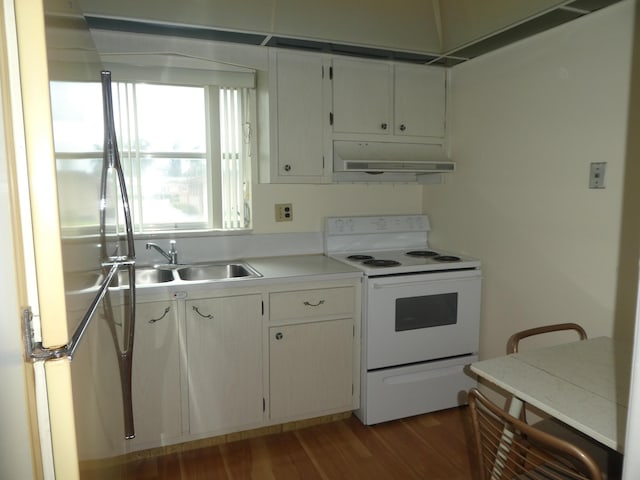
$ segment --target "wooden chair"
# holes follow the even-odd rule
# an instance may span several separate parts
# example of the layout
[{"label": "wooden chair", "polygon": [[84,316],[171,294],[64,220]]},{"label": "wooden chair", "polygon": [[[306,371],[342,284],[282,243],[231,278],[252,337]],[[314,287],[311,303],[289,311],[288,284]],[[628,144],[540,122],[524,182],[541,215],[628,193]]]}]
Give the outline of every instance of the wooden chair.
[{"label": "wooden chair", "polygon": [[547,479],[562,480],[603,480],[598,466],[590,456],[579,448],[566,441],[543,432],[513,416],[490,401],[475,388],[469,392],[469,403],[472,419],[475,453],[481,480],[533,479],[540,480]]},{"label": "wooden chair", "polygon": [[580,325],[573,323],[563,323],[561,324],[556,324],[537,327],[521,331],[514,334],[508,339],[507,346],[507,354],[517,353],[519,348],[519,343],[524,339],[533,336],[549,333],[563,331],[576,331],[580,340],[586,340],[587,336],[586,332]]},{"label": "wooden chair", "polygon": [[[546,418],[532,425],[537,429],[554,436],[565,440],[589,454],[597,463],[605,480],[613,480],[621,477],[623,459],[623,455],[582,434],[574,429],[554,418]],[[545,334],[571,331],[575,332],[580,340],[587,340],[587,334],[583,327],[575,323],[564,323],[542,326],[528,329],[515,333],[507,340],[507,354],[518,353],[521,341],[526,338]],[[522,408],[521,420],[527,423],[526,414],[526,404]]]}]

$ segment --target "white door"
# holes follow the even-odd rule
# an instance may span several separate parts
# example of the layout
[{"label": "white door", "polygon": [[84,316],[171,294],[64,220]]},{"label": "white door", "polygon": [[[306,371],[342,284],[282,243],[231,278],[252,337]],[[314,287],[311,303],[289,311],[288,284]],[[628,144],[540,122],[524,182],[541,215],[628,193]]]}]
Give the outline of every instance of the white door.
[{"label": "white door", "polygon": [[320,177],[324,174],[323,163],[323,138],[324,125],[328,123],[328,118],[323,117],[324,109],[323,82],[323,61],[321,56],[286,52],[278,52],[276,56],[277,66],[277,144],[278,174],[282,176],[302,177],[300,176]]},{"label": "white door", "polygon": [[332,410],[349,409],[352,403],[353,385],[353,318],[271,327],[269,330],[270,419],[284,421],[288,418],[293,418],[311,414],[320,415]]},{"label": "white door", "polygon": [[430,137],[443,138],[445,131],[445,68],[427,67],[402,64],[396,64],[395,69],[395,86],[394,107],[395,111],[394,134],[405,136]]},{"label": "white door", "polygon": [[131,443],[142,448],[146,446],[157,446],[159,440],[165,442],[181,435],[182,431],[181,410],[180,363],[177,303],[172,301],[137,303],[135,341],[133,368],[133,402],[136,436]]},{"label": "white door", "polygon": [[388,135],[392,133],[392,66],[388,63],[354,59],[347,59],[336,57],[333,61],[333,99],[334,133],[363,133]]},{"label": "white door", "polygon": [[263,418],[262,323],[262,309],[261,296],[256,294],[186,301],[186,317],[187,377],[189,396],[189,422],[191,434],[212,433],[239,429],[259,424]]},{"label": "white door", "polygon": [[[4,0],[2,4],[3,37],[0,41],[6,45],[6,58],[2,57],[2,81],[7,83],[10,98],[3,100],[3,109],[10,108],[12,116],[12,149],[9,154],[19,187],[19,196],[12,196],[10,205],[20,216],[13,229],[14,235],[23,235],[8,258],[15,258],[20,281],[13,284],[18,285],[21,306],[28,305],[33,309],[36,327],[41,326],[41,340],[44,347],[58,347],[66,344],[70,337],[67,321],[62,260],[61,238],[58,219],[55,158],[53,147],[43,8],[41,0],[16,1]],[[33,438],[34,445],[39,444],[39,450],[32,450],[37,477],[74,480],[79,478],[79,468],[71,374],[71,363],[65,358],[36,364],[33,371],[26,373],[28,396],[24,405],[32,416],[32,425],[39,433],[39,438]],[[2,466],[22,464],[17,454]],[[10,475],[5,478],[30,478],[34,475]],[[18,431],[2,428],[12,435],[19,435]],[[11,390],[26,391],[18,385]],[[72,8],[71,3],[65,3],[63,8]],[[14,446],[4,452],[17,451]]]},{"label": "white door", "polygon": [[[25,394],[30,386],[25,374],[20,323],[20,309],[26,296],[25,290],[18,282],[18,270],[13,261],[1,261],[0,266],[0,303],[2,310],[0,321],[0,359],[0,384],[4,386],[0,399],[0,409],[2,413],[2,428],[0,428],[0,478],[28,479],[33,477],[32,456],[39,457],[38,452],[32,450],[29,426],[29,418],[27,406],[31,403]],[[22,247],[19,243],[20,232],[17,225],[14,226],[12,208],[16,199],[10,192],[11,180],[8,176],[9,168],[8,157],[13,158],[10,148],[12,136],[12,125],[3,123],[9,111],[10,99],[2,97],[6,90],[0,88],[0,103],[3,107],[0,111],[0,229],[3,233],[3,251],[8,252],[17,252]],[[4,55],[0,55],[0,83],[5,85],[8,80],[8,60]],[[8,14],[0,4],[0,18],[6,18]],[[9,260],[15,256],[10,254]]]},{"label": "white door", "polygon": [[367,278],[367,300],[365,320],[368,369],[376,369],[478,352],[481,292],[481,271],[456,271],[426,274]]}]

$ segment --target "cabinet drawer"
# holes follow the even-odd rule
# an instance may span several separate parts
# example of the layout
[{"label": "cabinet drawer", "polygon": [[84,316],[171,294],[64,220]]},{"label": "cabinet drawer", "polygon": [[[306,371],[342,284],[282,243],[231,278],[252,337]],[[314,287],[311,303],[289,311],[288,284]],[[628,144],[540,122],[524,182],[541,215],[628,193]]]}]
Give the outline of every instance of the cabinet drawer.
[{"label": "cabinet drawer", "polygon": [[353,287],[333,288],[284,292],[270,294],[270,314],[271,320],[304,319],[327,316],[350,315],[354,312],[354,306],[355,292]]}]

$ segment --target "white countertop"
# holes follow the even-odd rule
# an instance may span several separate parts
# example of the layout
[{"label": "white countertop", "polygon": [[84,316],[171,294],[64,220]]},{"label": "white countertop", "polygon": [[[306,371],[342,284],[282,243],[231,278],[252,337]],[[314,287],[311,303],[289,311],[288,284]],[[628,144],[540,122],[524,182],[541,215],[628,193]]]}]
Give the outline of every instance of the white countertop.
[{"label": "white countertop", "polygon": [[321,254],[313,254],[309,255],[299,255],[268,257],[249,258],[243,259],[250,265],[263,275],[263,279],[279,279],[297,277],[310,277],[315,280],[318,276],[326,277],[333,278],[339,278],[358,277],[362,276],[361,270],[338,261]]},{"label": "white countertop", "polygon": [[613,449],[623,452],[627,417],[630,366],[626,365],[628,357],[610,337],[601,337],[592,339],[543,348],[477,362],[471,365],[472,371],[522,400],[540,409]]},{"label": "white countertop", "polygon": [[[219,280],[184,281],[176,280],[168,282],[137,286],[136,290],[139,297],[146,297],[169,294],[174,295],[178,292],[190,292],[202,290],[237,288],[258,288],[269,285],[297,282],[327,281],[358,278],[363,276],[362,271],[321,254],[307,254],[305,255],[294,255],[232,259],[225,261],[231,263],[247,263],[259,273],[261,277],[243,277],[231,279]],[[201,263],[225,263],[219,261]],[[179,298],[184,298],[181,293]]]}]

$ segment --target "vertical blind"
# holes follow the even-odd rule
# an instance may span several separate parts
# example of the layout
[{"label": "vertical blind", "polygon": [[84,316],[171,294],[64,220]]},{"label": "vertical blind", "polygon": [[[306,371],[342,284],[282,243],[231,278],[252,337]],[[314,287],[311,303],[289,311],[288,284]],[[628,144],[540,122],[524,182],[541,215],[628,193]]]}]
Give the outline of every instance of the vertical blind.
[{"label": "vertical blind", "polygon": [[220,100],[220,126],[222,197],[222,228],[227,229],[246,228],[250,226],[249,209],[249,195],[245,172],[247,168],[250,137],[250,131],[248,119],[248,88],[220,88],[219,92]]}]

